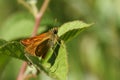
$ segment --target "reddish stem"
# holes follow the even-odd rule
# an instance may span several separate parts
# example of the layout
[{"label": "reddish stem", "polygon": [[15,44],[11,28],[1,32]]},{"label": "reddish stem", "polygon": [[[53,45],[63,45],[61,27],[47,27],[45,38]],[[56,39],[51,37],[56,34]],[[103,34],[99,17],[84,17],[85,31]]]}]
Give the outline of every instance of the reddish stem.
[{"label": "reddish stem", "polygon": [[37,33],[39,26],[40,22],[40,18],[38,17],[36,17],[35,20],[35,24],[34,29],[32,33],[31,37],[34,37]]},{"label": "reddish stem", "polygon": [[[35,23],[33,31],[31,37],[34,37],[37,33],[39,25],[41,21],[43,15],[48,6],[49,2],[49,0],[44,0],[44,2],[40,10],[36,16],[35,19]],[[20,70],[19,74],[17,78],[17,80],[24,80],[24,73],[26,70],[27,66],[27,62],[23,62],[23,63]]]},{"label": "reddish stem", "polygon": [[23,78],[24,73],[26,70],[27,66],[27,62],[23,62],[23,63],[20,70],[19,74],[17,78],[17,80],[23,80],[24,76]]},{"label": "reddish stem", "polygon": [[39,25],[43,16],[44,13],[48,6],[50,0],[44,0],[44,2],[40,10],[36,16],[35,19],[35,24],[34,29],[32,35],[32,37],[36,35],[38,30]]}]

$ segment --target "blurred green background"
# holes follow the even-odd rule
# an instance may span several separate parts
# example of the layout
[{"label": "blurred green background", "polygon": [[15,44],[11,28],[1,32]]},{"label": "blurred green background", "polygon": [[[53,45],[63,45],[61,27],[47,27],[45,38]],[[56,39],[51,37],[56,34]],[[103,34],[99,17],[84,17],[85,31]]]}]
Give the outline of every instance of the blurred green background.
[{"label": "blurred green background", "polygon": [[[41,23],[40,31],[42,31],[46,30],[48,26],[52,27],[53,26],[58,26],[66,22],[76,20],[81,20],[87,23],[96,23],[91,27],[84,31],[78,36],[71,41],[67,43],[68,56],[69,62],[69,67],[68,80],[119,80],[120,78],[120,26],[120,0],[51,0],[51,1]],[[0,38],[3,39],[8,40],[8,41],[21,39],[21,38],[30,36],[33,28],[34,23],[34,19],[31,13],[27,10],[22,5],[17,2],[17,0],[0,0]],[[15,80],[19,71],[22,61],[17,59],[2,55],[0,55],[0,80]],[[43,1],[44,0],[39,0],[37,6],[40,7]],[[22,35],[20,34],[24,34],[24,36]]]}]

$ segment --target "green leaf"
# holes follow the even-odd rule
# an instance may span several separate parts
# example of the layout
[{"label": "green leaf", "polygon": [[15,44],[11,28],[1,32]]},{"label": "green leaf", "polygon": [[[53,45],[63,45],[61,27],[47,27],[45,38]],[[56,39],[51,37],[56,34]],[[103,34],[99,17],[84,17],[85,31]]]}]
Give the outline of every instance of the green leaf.
[{"label": "green leaf", "polygon": [[67,57],[67,53],[65,44],[62,42],[61,41],[61,45],[58,45],[59,49],[58,50],[58,54],[56,60],[55,58],[55,62],[54,65],[50,68],[51,72],[50,70],[50,75],[58,79],[59,80],[67,80],[68,66]]},{"label": "green leaf", "polygon": [[48,60],[48,61],[45,62],[43,59],[43,62],[40,58],[39,60],[39,57],[28,55],[30,54],[26,54],[26,57],[25,55],[23,46],[18,42],[15,41],[9,42],[2,40],[0,40],[0,43],[5,42],[7,43],[1,45],[0,48],[0,54],[14,57],[22,60],[31,62],[37,69],[42,70],[47,74],[50,76],[59,80],[66,80],[66,78],[68,70],[67,58],[67,54],[65,46],[63,42],[62,41],[61,45],[57,45],[54,51],[53,50],[49,52],[53,54],[51,56]]},{"label": "green leaf", "polygon": [[60,36],[60,38],[66,42],[67,42],[72,39],[76,36],[83,30],[86,28],[91,27],[89,26],[93,25],[93,23],[91,24],[87,24],[81,21],[77,20],[77,21],[68,22],[64,24],[60,27],[58,32],[58,36]]},{"label": "green leaf", "polygon": [[[3,70],[8,62],[9,61],[9,57],[8,56],[0,55],[0,78],[2,73],[3,71]],[[0,38],[0,46],[6,43],[6,41],[5,40],[1,40]]]},{"label": "green leaf", "polygon": [[53,78],[57,79],[58,80],[67,80],[68,66],[67,57],[67,53],[65,45],[61,40],[61,45],[57,45],[54,51],[55,52],[51,51],[50,54],[52,53],[52,55],[48,61],[44,62],[41,61],[38,57],[29,55],[29,54],[26,55],[28,60],[34,65],[37,69],[42,70],[48,75]]},{"label": "green leaf", "polygon": [[[21,46],[21,44],[17,42],[8,42],[4,40],[0,39],[0,61],[1,59],[0,64],[0,80],[2,78],[4,74],[3,73],[7,72],[5,71],[6,67],[6,65],[8,65],[9,61],[11,61],[10,55],[12,57],[18,58],[16,59],[20,59],[26,61],[27,61],[26,57],[24,55],[23,46]],[[13,75],[12,78],[14,76],[14,72],[13,71]],[[6,76],[8,76],[7,74]]]},{"label": "green leaf", "polygon": [[0,39],[0,43],[5,42],[7,42],[1,45],[0,46],[0,54],[3,55],[11,56],[19,59],[27,61],[26,57],[24,55],[24,48],[20,43],[15,41],[9,42],[1,40]]},{"label": "green leaf", "polygon": [[0,46],[6,43],[6,41],[1,39],[0,40]]},{"label": "green leaf", "polygon": [[0,56],[0,80],[1,80],[1,77],[3,73],[5,68],[6,68],[6,66],[9,62],[10,61],[10,57],[9,56],[1,55]]}]

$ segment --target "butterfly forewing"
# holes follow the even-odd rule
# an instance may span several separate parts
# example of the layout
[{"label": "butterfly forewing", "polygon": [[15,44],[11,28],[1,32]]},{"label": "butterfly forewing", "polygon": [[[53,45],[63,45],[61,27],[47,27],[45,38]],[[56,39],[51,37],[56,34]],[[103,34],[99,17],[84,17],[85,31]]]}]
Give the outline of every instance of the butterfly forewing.
[{"label": "butterfly forewing", "polygon": [[[41,35],[30,38],[22,40],[21,42],[24,46],[28,46],[34,43],[35,42],[40,42],[49,37],[48,35],[48,33],[45,33],[41,34]],[[47,35],[48,37],[46,37]]]},{"label": "butterfly forewing", "polygon": [[31,54],[34,55],[35,55],[35,51],[38,45],[39,45],[44,41],[46,41],[46,39],[50,38],[49,33],[45,33],[41,34],[41,35],[30,38],[23,40],[21,42],[25,47],[26,45],[25,51],[26,49],[26,52]]}]

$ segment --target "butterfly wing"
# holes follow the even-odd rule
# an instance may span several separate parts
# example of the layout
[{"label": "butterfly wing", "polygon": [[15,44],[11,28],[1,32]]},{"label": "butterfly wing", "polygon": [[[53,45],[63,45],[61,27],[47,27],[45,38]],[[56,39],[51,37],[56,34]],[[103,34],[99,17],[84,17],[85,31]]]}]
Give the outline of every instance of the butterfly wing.
[{"label": "butterfly wing", "polygon": [[56,34],[57,34],[56,30],[51,30],[53,31],[49,30],[51,31],[41,34],[41,35],[26,39],[21,41],[21,42],[26,48],[25,47],[26,52],[36,56],[42,56],[40,57],[44,58],[50,47],[54,45],[56,41],[55,42],[56,38]]},{"label": "butterfly wing", "polygon": [[51,46],[49,43],[49,41],[51,40],[47,39],[45,40],[40,44],[38,45],[35,51],[36,56],[42,56],[42,58],[45,58],[46,54]]},{"label": "butterfly wing", "polygon": [[26,52],[31,54],[34,55],[35,55],[35,51],[38,45],[39,45],[43,42],[45,41],[50,37],[48,33],[45,33],[41,34],[41,35],[30,38],[22,40],[21,42],[26,48],[25,47]]},{"label": "butterfly wing", "polygon": [[[49,37],[48,34],[49,33],[43,33],[43,34],[30,38],[25,39],[21,41],[22,44],[27,47],[28,46],[34,43],[35,42],[40,42]],[[47,36],[48,36],[48,37],[47,38]]]}]

